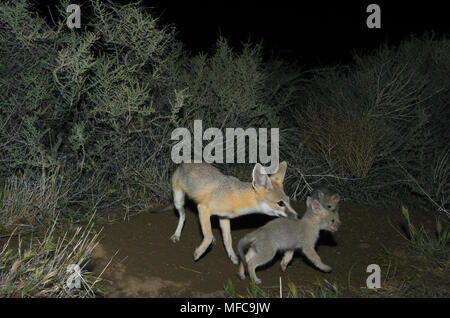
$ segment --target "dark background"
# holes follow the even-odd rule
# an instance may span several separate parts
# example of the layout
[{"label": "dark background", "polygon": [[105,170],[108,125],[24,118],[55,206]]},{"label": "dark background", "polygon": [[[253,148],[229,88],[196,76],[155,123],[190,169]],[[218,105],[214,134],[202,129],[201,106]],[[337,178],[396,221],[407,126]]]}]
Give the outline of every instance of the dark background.
[{"label": "dark background", "polygon": [[[266,56],[273,54],[308,65],[344,63],[356,52],[361,53],[378,47],[383,43],[396,44],[410,33],[419,35],[427,31],[435,31],[437,35],[449,34],[449,13],[446,9],[445,2],[415,1],[285,1],[258,1],[254,0],[242,1],[159,1],[145,1],[146,6],[154,6],[163,22],[175,24],[180,38],[185,43],[186,47],[196,53],[200,51],[208,51],[214,44],[220,34],[229,40],[234,46],[239,47],[241,42],[263,43]],[[370,3],[377,3],[381,8],[381,29],[367,29],[366,20],[369,14],[365,10]]]},{"label": "dark background", "polygon": [[[217,0],[204,1],[160,0],[141,0],[142,4],[159,17],[162,25],[174,25],[177,30],[177,36],[191,53],[209,52],[214,46],[219,36],[224,36],[237,50],[243,42],[262,43],[265,57],[278,56],[309,67],[322,66],[348,62],[354,53],[364,53],[378,47],[384,43],[395,45],[410,34],[421,35],[425,32],[434,31],[436,35],[450,34],[450,12],[446,10],[445,2],[421,1],[306,1]],[[365,10],[370,3],[377,3],[381,8],[381,29],[367,29],[366,20],[369,14]],[[52,7],[53,1],[36,1],[37,9],[45,15]],[[70,1],[81,5],[83,16],[83,2],[75,0]],[[117,2],[125,4],[131,2],[122,0]]]}]

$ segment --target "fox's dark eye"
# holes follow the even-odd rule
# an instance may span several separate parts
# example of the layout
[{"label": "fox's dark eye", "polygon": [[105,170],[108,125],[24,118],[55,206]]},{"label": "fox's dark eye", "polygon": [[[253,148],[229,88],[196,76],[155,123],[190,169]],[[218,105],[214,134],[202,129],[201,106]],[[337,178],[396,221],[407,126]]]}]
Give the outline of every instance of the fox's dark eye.
[{"label": "fox's dark eye", "polygon": [[332,206],[330,205],[328,205],[328,207],[330,210]]},{"label": "fox's dark eye", "polygon": [[335,219],[332,219],[332,223],[335,223]]},{"label": "fox's dark eye", "polygon": [[277,205],[281,207],[285,206],[285,203],[283,201],[279,201],[278,200]]}]

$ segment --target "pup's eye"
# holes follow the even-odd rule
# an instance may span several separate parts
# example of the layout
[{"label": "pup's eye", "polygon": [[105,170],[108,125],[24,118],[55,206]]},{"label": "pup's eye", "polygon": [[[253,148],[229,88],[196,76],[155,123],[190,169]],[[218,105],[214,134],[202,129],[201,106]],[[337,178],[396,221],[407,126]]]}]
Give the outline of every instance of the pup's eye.
[{"label": "pup's eye", "polygon": [[332,206],[330,205],[327,206],[330,210]]},{"label": "pup's eye", "polygon": [[283,201],[279,201],[278,200],[277,205],[281,207],[285,206],[285,203]]},{"label": "pup's eye", "polygon": [[332,223],[335,223],[335,219],[332,219]]}]

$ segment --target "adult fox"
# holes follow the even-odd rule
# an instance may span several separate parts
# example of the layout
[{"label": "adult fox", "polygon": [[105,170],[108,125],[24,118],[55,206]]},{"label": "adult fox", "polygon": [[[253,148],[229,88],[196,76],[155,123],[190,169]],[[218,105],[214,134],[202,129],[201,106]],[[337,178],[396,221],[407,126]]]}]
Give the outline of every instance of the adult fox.
[{"label": "adult fox", "polygon": [[252,182],[243,182],[232,176],[224,175],[216,168],[206,163],[183,163],[177,168],[172,177],[172,184],[174,205],[179,214],[179,221],[175,232],[170,239],[174,242],[179,241],[185,218],[184,204],[186,195],[196,202],[203,236],[203,241],[196,249],[194,253],[194,260],[198,260],[214,240],[211,228],[210,216],[214,215],[218,216],[226,251],[233,264],[238,264],[239,260],[233,249],[230,228],[230,219],[252,213],[260,213],[280,217],[286,217],[288,213],[296,217],[298,213],[289,205],[289,197],[284,193],[283,182],[288,164],[282,161],[279,165],[277,172],[268,177],[263,168],[258,162],[254,167],[252,177]]}]

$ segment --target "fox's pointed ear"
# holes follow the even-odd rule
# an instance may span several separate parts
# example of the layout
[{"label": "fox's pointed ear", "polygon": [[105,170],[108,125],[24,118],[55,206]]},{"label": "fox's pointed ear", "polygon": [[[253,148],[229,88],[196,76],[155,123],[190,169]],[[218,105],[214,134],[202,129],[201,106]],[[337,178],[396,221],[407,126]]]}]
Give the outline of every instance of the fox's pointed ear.
[{"label": "fox's pointed ear", "polygon": [[341,200],[339,199],[341,199],[339,194],[336,193],[332,195],[331,200],[332,202],[337,203]]},{"label": "fox's pointed ear", "polygon": [[252,179],[252,184],[255,189],[260,188],[268,188],[272,187],[271,181],[263,166],[261,164],[257,163],[254,167],[252,175],[253,181]]},{"label": "fox's pointed ear", "polygon": [[284,161],[279,164],[277,172],[271,175],[271,177],[270,177],[272,181],[278,183],[278,184],[282,184],[284,180],[285,175],[287,168],[287,163],[288,162]]},{"label": "fox's pointed ear", "polygon": [[317,194],[319,199],[322,200],[324,196],[324,192],[321,190],[317,190]]},{"label": "fox's pointed ear", "polygon": [[308,209],[311,205],[313,199],[309,196],[308,196],[306,200],[306,205]]}]

